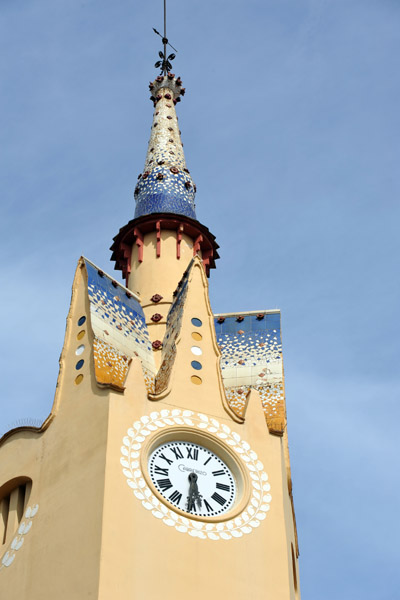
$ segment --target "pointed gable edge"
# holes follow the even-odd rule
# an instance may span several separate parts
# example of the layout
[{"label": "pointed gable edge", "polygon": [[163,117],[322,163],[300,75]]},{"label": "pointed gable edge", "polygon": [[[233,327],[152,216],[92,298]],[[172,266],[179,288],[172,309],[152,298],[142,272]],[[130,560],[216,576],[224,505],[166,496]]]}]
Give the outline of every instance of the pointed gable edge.
[{"label": "pointed gable edge", "polygon": [[221,370],[227,397],[231,407],[240,417],[245,417],[248,395],[251,389],[257,390],[260,396],[269,431],[277,435],[282,435],[286,426],[286,414],[280,318],[280,310],[264,310],[238,313],[227,313],[214,315],[217,339],[221,354]]}]

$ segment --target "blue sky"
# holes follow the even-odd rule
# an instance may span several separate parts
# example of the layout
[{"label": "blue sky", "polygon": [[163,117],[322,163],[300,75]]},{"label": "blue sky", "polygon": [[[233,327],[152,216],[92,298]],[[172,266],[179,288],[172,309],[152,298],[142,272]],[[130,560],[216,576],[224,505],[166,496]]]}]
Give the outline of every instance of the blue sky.
[{"label": "blue sky", "polygon": [[[168,35],[178,52],[173,71],[182,77],[187,93],[178,110],[188,166],[197,185],[197,216],[218,237],[221,257],[210,279],[211,304],[216,313],[281,308],[291,457],[300,545],[300,579],[303,598],[310,600],[397,599],[399,481],[397,476],[399,401],[399,191],[400,3],[394,0],[264,0],[196,2],[169,0]],[[2,327],[2,392],[0,430],[6,430],[21,418],[45,419],[52,404],[75,264],[82,253],[111,273],[109,245],[121,226],[133,217],[135,177],[143,168],[152,115],[147,84],[157,74],[153,67],[160,45],[151,27],[162,28],[162,2],[122,0],[2,0],[0,7],[0,127]]]}]

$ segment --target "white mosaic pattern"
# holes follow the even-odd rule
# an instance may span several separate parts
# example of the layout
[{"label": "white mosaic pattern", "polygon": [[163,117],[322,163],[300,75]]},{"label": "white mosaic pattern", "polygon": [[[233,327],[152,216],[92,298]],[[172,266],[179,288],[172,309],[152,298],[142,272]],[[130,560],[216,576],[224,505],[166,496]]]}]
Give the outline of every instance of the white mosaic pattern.
[{"label": "white mosaic pattern", "polygon": [[186,165],[175,107],[172,99],[169,99],[164,96],[171,90],[167,88],[162,90],[162,98],[155,106],[150,138],[145,163],[144,171],[149,171],[162,159],[167,167],[175,166],[181,170],[185,169]]},{"label": "white mosaic pattern", "polygon": [[248,393],[252,389],[257,390],[260,395],[270,431],[277,433],[282,432],[286,424],[283,378],[282,346],[280,332],[280,315],[278,311],[265,311],[261,313],[243,313],[243,315],[219,315],[215,317],[215,321],[217,340],[221,353],[221,358],[220,362],[223,381],[230,406],[240,417],[244,416]]},{"label": "white mosaic pattern", "polygon": [[17,535],[14,537],[2,558],[0,564],[0,571],[5,568],[9,567],[14,562],[16,555],[17,551],[21,548],[24,543],[25,537],[29,532],[31,530],[33,519],[37,513],[39,508],[38,504],[27,508],[25,512],[25,520],[21,522],[19,526],[17,531]]},{"label": "white mosaic pattern", "polygon": [[146,326],[144,326],[140,317],[131,311],[119,309],[118,301],[113,302],[107,299],[101,298],[101,291],[95,298],[89,291],[91,303],[90,307],[91,311],[91,322],[94,333],[96,336],[115,348],[121,354],[130,357],[136,354],[140,357],[144,366],[150,370],[154,370],[154,360],[148,335]]},{"label": "white mosaic pattern", "polygon": [[153,353],[147,327],[142,309],[138,301],[133,297],[127,297],[125,288],[118,284],[115,288],[112,284],[112,280],[107,274],[99,275],[99,270],[88,261],[85,262],[88,274],[88,292],[90,303],[90,312],[92,329],[96,337],[114,348],[117,354],[130,358],[137,356],[141,359],[143,368],[155,374],[155,366]]},{"label": "white mosaic pattern", "polygon": [[[215,419],[201,413],[195,413],[191,411],[175,409],[153,412],[148,416],[144,416],[138,421],[134,422],[124,438],[121,450],[122,456],[120,460],[128,484],[135,496],[146,510],[150,511],[154,517],[161,520],[166,526],[173,527],[180,533],[185,533],[201,539],[220,540],[227,540],[241,537],[245,534],[249,534],[261,524],[270,508],[271,497],[268,476],[265,472],[262,464],[248,443],[242,440],[236,432],[231,431],[227,425],[221,424]],[[238,460],[242,460],[247,469],[252,487],[251,496],[248,506],[239,516],[223,522],[210,522],[191,519],[183,516],[170,509],[154,495],[147,485],[140,467],[140,453],[142,445],[146,438],[156,431],[176,425],[193,427],[194,431],[207,431],[228,444],[238,454]]]},{"label": "white mosaic pattern", "polygon": [[[278,339],[276,329],[270,333],[263,332],[246,335],[236,334],[219,336],[218,343],[222,353],[221,365],[224,382],[226,386],[239,385],[262,386],[268,381],[280,381],[282,377],[282,345]],[[240,323],[237,328],[240,332]]]}]

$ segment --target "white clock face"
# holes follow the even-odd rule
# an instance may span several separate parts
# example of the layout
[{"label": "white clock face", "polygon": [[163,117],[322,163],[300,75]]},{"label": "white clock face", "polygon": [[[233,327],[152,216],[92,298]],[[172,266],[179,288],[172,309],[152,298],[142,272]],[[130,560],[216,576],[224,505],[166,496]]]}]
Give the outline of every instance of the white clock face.
[{"label": "white clock face", "polygon": [[150,455],[148,469],[152,482],[163,497],[174,506],[190,514],[207,517],[217,516],[228,511],[233,506],[236,496],[236,486],[234,478],[228,466],[218,456],[208,449],[197,444],[185,441],[171,441],[160,446]]}]

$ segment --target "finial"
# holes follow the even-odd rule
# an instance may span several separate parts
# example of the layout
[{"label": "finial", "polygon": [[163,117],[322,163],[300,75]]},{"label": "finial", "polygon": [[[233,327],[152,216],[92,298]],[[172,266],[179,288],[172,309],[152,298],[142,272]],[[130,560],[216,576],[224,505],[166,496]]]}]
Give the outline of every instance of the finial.
[{"label": "finial", "polygon": [[164,0],[164,33],[163,37],[153,26],[153,31],[162,38],[164,50],[159,52],[159,57],[163,60],[157,61],[154,65],[157,69],[161,67],[161,74],[166,75],[168,71],[172,69],[171,61],[175,58],[175,54],[172,53],[167,56],[167,44],[176,52],[178,51],[170,44],[166,35],[166,0]]}]

